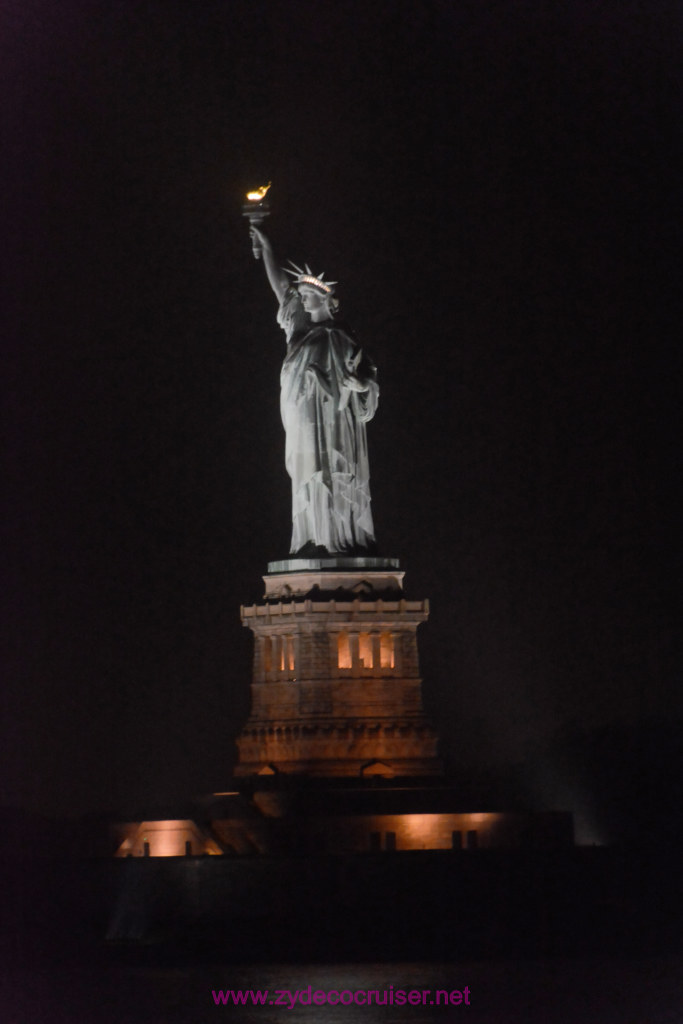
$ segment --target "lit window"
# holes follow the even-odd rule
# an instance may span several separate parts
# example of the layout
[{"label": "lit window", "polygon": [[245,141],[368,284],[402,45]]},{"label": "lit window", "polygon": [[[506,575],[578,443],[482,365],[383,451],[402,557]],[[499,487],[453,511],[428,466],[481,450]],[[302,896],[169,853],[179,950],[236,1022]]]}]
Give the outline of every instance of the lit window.
[{"label": "lit window", "polygon": [[288,635],[285,639],[286,656],[285,657],[287,671],[293,672],[295,667],[294,648],[294,638]]},{"label": "lit window", "polygon": [[337,642],[338,652],[338,667],[341,669],[352,669],[352,661],[349,636],[347,632],[341,632],[338,636]]},{"label": "lit window", "polygon": [[394,654],[394,637],[389,633],[382,633],[380,639],[380,666],[384,669],[392,669],[395,667]]},{"label": "lit window", "polygon": [[369,669],[373,668],[374,659],[373,658],[372,639],[370,635],[366,633],[359,633],[359,663],[361,668]]},{"label": "lit window", "polygon": [[281,673],[290,674],[294,672],[295,666],[294,638],[290,636],[279,636],[273,638],[273,644],[275,652],[275,657],[274,659],[277,671]]}]

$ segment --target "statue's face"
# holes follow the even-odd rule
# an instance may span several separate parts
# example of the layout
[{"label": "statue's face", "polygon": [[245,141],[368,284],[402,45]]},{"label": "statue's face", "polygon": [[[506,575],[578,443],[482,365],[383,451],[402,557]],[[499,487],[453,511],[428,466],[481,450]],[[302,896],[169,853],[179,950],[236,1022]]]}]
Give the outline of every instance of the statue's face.
[{"label": "statue's face", "polygon": [[305,311],[312,314],[326,307],[326,297],[316,289],[307,285],[303,285],[298,288],[302,304]]}]

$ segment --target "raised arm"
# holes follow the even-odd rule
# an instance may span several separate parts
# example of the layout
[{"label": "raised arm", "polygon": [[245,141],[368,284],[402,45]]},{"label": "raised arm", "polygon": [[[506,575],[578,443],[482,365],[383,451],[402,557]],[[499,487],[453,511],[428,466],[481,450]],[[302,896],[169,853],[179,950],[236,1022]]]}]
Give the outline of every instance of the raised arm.
[{"label": "raised arm", "polygon": [[290,283],[286,275],[277,262],[270,241],[264,233],[253,224],[250,228],[252,244],[256,241],[260,246],[262,250],[264,264],[269,283],[280,304]]}]

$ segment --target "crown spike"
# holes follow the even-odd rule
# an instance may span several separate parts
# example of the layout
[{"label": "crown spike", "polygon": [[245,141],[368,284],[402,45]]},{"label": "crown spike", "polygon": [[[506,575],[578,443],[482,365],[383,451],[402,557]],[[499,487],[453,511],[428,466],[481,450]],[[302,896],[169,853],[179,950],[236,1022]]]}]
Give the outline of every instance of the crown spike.
[{"label": "crown spike", "polygon": [[283,266],[282,270],[290,275],[294,278],[297,285],[305,284],[316,288],[330,295],[334,287],[338,282],[334,281],[326,282],[324,279],[324,273],[317,275],[313,274],[308,263],[304,264],[305,270],[302,269],[290,259],[288,261],[292,268]]}]

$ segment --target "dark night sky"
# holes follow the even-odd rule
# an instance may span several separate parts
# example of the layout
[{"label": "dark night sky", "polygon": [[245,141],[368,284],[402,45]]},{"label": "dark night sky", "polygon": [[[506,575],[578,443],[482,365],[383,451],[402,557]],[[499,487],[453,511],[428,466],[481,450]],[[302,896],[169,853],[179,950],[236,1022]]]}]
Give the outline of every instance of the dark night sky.
[{"label": "dark night sky", "polygon": [[[680,287],[676,252],[680,184],[681,18],[678,4],[502,2],[253,3],[162,0],[16,0],[2,6],[3,175],[8,467],[6,598],[9,641],[3,695],[0,803],[62,814],[127,808],[224,788],[248,702],[250,638],[239,622],[239,605],[259,598],[265,564],[288,550],[290,501],[277,396],[283,341],[261,265],[253,261],[239,204],[245,188],[273,179],[270,232],[278,253],[339,280],[343,309],[380,366],[381,402],[369,432],[375,520],[382,552],[405,559],[409,597],[430,597],[433,617],[421,635],[425,696],[456,766],[511,765],[590,735],[609,743],[645,724],[655,737],[683,722],[676,621],[678,336],[673,297]],[[545,756],[545,768],[529,785],[537,799],[590,801],[579,765]],[[636,768],[648,771],[652,742]]]}]

